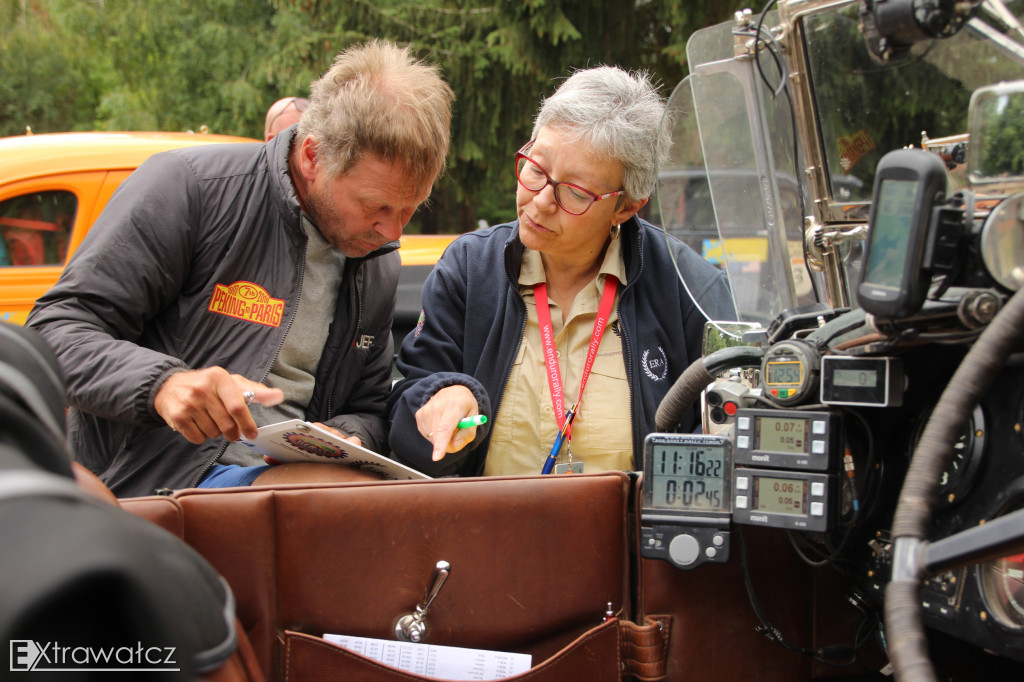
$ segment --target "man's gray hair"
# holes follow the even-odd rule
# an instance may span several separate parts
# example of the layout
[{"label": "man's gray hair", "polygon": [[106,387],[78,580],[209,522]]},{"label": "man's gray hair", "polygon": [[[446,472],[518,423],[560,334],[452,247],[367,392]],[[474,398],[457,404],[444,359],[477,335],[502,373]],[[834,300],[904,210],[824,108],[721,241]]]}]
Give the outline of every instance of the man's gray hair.
[{"label": "man's gray hair", "polygon": [[416,59],[409,48],[380,40],[373,40],[366,44],[349,48],[338,54],[332,67],[325,75],[311,84],[310,106],[304,113],[298,125],[298,139],[311,135],[316,139],[318,160],[324,163],[330,175],[337,177],[347,172],[368,153],[405,167],[414,177],[432,183],[444,169],[450,141],[451,105],[455,95],[441,77],[438,68]]},{"label": "man's gray hair", "polygon": [[623,185],[629,200],[635,201],[649,197],[654,190],[660,168],[667,158],[671,140],[668,126],[661,126],[665,110],[664,102],[645,71],[629,73],[617,66],[602,66],[574,72],[542,105],[535,121],[532,138],[536,138],[542,126],[557,129],[574,141],[581,141],[591,147],[596,154],[617,160],[625,166]]}]

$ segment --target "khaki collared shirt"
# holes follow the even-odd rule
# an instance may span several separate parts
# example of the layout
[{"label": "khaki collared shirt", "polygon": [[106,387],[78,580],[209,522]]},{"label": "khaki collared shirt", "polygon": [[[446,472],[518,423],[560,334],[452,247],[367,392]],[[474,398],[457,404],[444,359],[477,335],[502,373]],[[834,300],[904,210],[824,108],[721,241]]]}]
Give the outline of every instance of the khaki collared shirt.
[{"label": "khaki collared shirt", "polygon": [[[539,474],[554,442],[558,429],[546,369],[533,286],[546,280],[540,253],[526,249],[518,282],[527,307],[526,328],[494,422],[484,476]],[[571,451],[573,461],[583,461],[586,472],[633,469],[632,436],[629,392],[622,352],[621,338],[617,332],[617,306],[614,305],[583,395],[582,407],[573,422],[571,442],[562,448],[558,463],[570,461],[566,451]],[[563,325],[563,313],[554,302],[549,302],[566,410],[577,401],[582,373],[606,277],[611,276],[625,283],[625,267],[621,256],[620,240],[611,242],[597,276],[577,295]]]}]

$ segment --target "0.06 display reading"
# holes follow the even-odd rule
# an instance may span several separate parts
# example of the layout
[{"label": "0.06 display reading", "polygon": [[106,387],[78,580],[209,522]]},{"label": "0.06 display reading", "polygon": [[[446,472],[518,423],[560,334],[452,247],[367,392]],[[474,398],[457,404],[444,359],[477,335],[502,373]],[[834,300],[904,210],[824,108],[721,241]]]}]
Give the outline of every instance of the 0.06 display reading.
[{"label": "0.06 display reading", "polygon": [[758,476],[754,478],[754,498],[752,508],[758,511],[770,512],[784,514],[806,515],[807,503],[807,481],[795,479]]},{"label": "0.06 display reading", "polygon": [[716,448],[673,446],[655,447],[653,455],[653,466],[648,473],[651,479],[652,504],[657,507],[669,509],[719,511],[727,508],[725,485],[726,464],[724,450]]}]

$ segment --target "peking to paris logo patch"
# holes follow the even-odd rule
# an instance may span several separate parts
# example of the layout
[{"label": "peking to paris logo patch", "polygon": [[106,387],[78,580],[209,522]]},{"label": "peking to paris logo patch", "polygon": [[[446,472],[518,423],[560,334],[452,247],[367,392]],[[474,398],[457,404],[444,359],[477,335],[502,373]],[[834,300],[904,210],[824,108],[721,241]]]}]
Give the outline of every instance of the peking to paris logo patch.
[{"label": "peking to paris logo patch", "polygon": [[216,284],[207,309],[212,312],[248,322],[252,322],[272,327],[279,327],[283,318],[284,300],[271,297],[268,291],[259,285],[248,281],[237,281],[229,285]]}]

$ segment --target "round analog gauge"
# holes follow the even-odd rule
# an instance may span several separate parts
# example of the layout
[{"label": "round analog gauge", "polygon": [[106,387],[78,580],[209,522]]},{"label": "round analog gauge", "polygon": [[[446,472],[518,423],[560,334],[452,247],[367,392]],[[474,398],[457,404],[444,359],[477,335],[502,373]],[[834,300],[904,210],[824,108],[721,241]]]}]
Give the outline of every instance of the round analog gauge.
[{"label": "round analog gauge", "polygon": [[[965,497],[977,476],[985,443],[985,421],[984,414],[980,406],[976,406],[963,432],[955,442],[950,460],[940,476],[938,494],[938,504],[940,508],[952,505]],[[927,422],[926,418],[921,424],[915,439],[916,446]]]},{"label": "round analog gauge", "polygon": [[[1024,553],[1017,553],[980,565],[978,571],[980,586],[982,597],[989,614],[997,624],[1015,633],[1024,634]],[[1024,508],[1024,499],[1020,499],[1015,503],[1003,509],[1000,515]]]},{"label": "round analog gauge", "polygon": [[774,344],[763,356],[761,370],[761,382],[764,395],[777,404],[786,406],[800,404],[817,390],[819,369],[821,360],[818,351],[809,343],[799,340],[788,340]]},{"label": "round analog gauge", "polygon": [[983,262],[990,275],[1001,285],[1012,291],[1018,290],[1024,282],[1024,223],[1024,194],[1016,194],[1003,201],[990,213],[983,226],[981,234],[980,249]]}]

